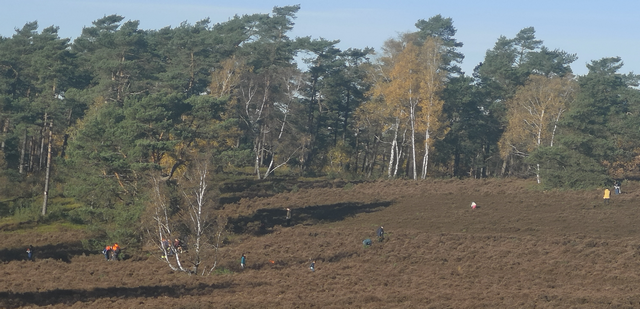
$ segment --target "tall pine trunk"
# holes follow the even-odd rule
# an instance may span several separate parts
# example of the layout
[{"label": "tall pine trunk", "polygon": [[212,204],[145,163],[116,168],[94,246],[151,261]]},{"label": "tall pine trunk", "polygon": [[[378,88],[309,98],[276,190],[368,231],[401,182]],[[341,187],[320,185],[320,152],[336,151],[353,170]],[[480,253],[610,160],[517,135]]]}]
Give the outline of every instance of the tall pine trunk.
[{"label": "tall pine trunk", "polygon": [[46,173],[45,178],[44,195],[42,213],[43,216],[46,215],[47,209],[48,199],[49,187],[50,171],[51,167],[52,147],[53,142],[52,137],[52,127],[53,125],[51,120],[49,123],[49,134],[48,147],[47,156]]},{"label": "tall pine trunk", "polygon": [[25,156],[27,145],[27,131],[26,127],[24,132],[23,139],[23,143],[20,156],[19,165],[19,174],[24,174],[25,160]]}]

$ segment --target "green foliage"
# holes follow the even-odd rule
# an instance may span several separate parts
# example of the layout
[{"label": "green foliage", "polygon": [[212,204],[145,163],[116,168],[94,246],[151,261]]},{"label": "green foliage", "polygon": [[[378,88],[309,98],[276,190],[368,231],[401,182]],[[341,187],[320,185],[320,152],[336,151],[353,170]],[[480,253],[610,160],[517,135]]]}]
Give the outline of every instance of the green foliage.
[{"label": "green foliage", "polygon": [[570,54],[561,50],[551,50],[542,45],[542,40],[536,39],[534,27],[523,28],[512,40],[502,36],[498,39],[493,49],[487,51],[484,62],[475,69],[475,73],[483,83],[483,87],[490,91],[490,96],[498,100],[505,100],[511,97],[515,92],[517,87],[524,85],[530,74],[537,74],[547,76],[556,75],[563,76],[571,72],[570,66],[577,58],[575,54]]},{"label": "green foliage", "polygon": [[18,199],[9,206],[11,210],[12,208],[11,214],[13,215],[14,219],[20,222],[25,222],[36,221],[40,218],[42,210],[42,204],[38,205],[35,199]]},{"label": "green foliage", "polygon": [[351,190],[354,188],[354,184],[352,183],[348,183],[344,185],[342,189],[346,191]]},{"label": "green foliage", "polygon": [[540,164],[541,169],[540,172],[543,186],[547,189],[587,189],[604,186],[611,182],[610,178],[606,175],[604,167],[597,161],[576,151],[571,150],[565,147],[540,147],[531,154],[527,161],[532,164]]},{"label": "green foliage", "polygon": [[456,40],[455,35],[457,31],[453,24],[452,18],[444,18],[439,14],[432,17],[427,20],[421,19],[416,22],[415,26],[419,29],[418,36],[422,42],[429,37],[439,38],[442,42],[444,47],[443,60],[443,65],[445,70],[454,75],[463,74],[460,68],[457,64],[461,63],[464,58],[463,54],[456,50],[464,45]]},{"label": "green foliage", "polygon": [[140,217],[145,208],[142,204],[124,205],[118,204],[113,209],[105,208],[93,208],[85,206],[77,208],[70,212],[69,217],[76,222],[81,222],[86,225],[94,237],[86,241],[85,248],[94,250],[104,246],[104,243],[110,243],[117,242],[123,246],[132,247],[140,246],[141,231],[138,227]]},{"label": "green foliage", "polygon": [[[631,74],[626,75],[618,73],[622,66],[621,58],[603,58],[588,65],[589,73],[579,78],[580,90],[577,98],[561,122],[561,133],[558,137],[558,143],[566,149],[558,153],[554,160],[573,167],[570,171],[580,168],[585,175],[574,175],[580,176],[577,180],[563,182],[572,187],[578,187],[602,185],[613,175],[621,176],[617,169],[621,167],[628,170],[630,166],[636,165],[634,158],[637,152],[633,138],[638,129],[637,117],[627,117],[632,113],[636,112],[640,103],[637,89],[630,88],[637,84],[638,76]],[[545,157],[554,153],[545,152]]]},{"label": "green foliage", "polygon": [[225,267],[224,267],[218,267],[214,270],[213,274],[218,275],[231,275],[235,273],[230,269]]},{"label": "green foliage", "polygon": [[246,166],[250,165],[253,158],[254,158],[253,151],[250,149],[230,149],[222,152],[218,157],[218,161],[226,165],[237,167]]},{"label": "green foliage", "polygon": [[[487,102],[483,93],[474,86],[472,78],[466,76],[451,79],[443,93],[443,98],[446,102],[443,108],[443,113],[446,117],[450,130],[443,139],[435,141],[434,164],[447,170],[449,175],[457,177],[468,175],[468,171],[485,170],[490,162],[487,158],[491,158],[491,145],[496,145],[502,131],[501,125],[498,118],[500,113],[493,110]],[[496,146],[493,151],[497,150]]]}]

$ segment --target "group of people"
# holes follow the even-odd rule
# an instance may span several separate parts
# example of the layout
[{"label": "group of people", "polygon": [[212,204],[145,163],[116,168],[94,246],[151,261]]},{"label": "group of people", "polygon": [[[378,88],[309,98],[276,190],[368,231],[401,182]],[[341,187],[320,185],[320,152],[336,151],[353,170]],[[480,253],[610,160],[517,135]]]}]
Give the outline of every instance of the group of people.
[{"label": "group of people", "polygon": [[[376,235],[378,236],[378,240],[379,242],[383,242],[384,240],[385,234],[383,226],[380,226],[376,231]],[[240,258],[240,267],[241,269],[245,269],[246,265],[246,256],[243,252]],[[316,262],[315,260],[311,260],[311,265],[310,263],[309,269],[313,272],[315,272],[315,268]],[[367,245],[371,246],[371,240],[369,239],[365,239],[364,244]],[[288,221],[290,219],[290,212],[289,208],[287,208],[288,211],[287,216]]]},{"label": "group of people", "polygon": [[[182,253],[182,246],[180,241],[176,238],[172,245],[168,239],[162,238],[161,243],[162,248],[165,253],[169,256],[171,256],[175,253]],[[381,226],[376,230],[376,234],[380,243],[384,241],[385,234],[383,226]],[[291,209],[286,207],[286,214],[285,218],[286,222],[286,226],[290,226],[292,217]],[[242,253],[240,260],[240,268],[245,270],[247,259],[245,253]],[[312,272],[315,272],[316,266],[316,261],[312,259],[309,268]],[[370,239],[366,239],[365,242],[368,241],[368,245],[371,245]]]},{"label": "group of people", "polygon": [[161,244],[162,246],[163,251],[166,252],[167,256],[173,256],[174,252],[175,254],[179,253],[183,253],[183,247],[181,241],[177,238],[176,237],[171,245],[170,241],[168,239],[162,238]]},{"label": "group of people", "polygon": [[[611,191],[607,188],[605,188],[603,198],[604,204],[608,204],[610,200],[611,196]],[[619,195],[617,194],[621,194],[621,185],[619,181],[615,181],[614,184],[614,194]]]},{"label": "group of people", "polygon": [[104,248],[102,252],[104,255],[107,261],[118,261],[121,250],[120,246],[116,243],[112,244],[114,245],[108,245]]}]

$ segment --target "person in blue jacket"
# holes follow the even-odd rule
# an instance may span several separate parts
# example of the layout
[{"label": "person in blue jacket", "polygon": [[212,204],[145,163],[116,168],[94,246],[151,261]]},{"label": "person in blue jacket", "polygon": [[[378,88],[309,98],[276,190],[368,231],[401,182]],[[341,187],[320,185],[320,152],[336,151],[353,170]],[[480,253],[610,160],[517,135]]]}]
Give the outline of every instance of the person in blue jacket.
[{"label": "person in blue jacket", "polygon": [[311,262],[310,267],[310,269],[313,273],[315,270],[315,260]]},{"label": "person in blue jacket", "polygon": [[28,260],[31,261],[33,260],[33,247],[31,244],[27,249],[26,251],[28,256]]},{"label": "person in blue jacket", "polygon": [[241,264],[240,262],[241,266],[241,269],[244,269],[246,264],[246,257],[244,253],[243,253],[241,257],[241,262],[240,260]]},{"label": "person in blue jacket", "polygon": [[111,250],[112,252],[112,247],[108,245],[103,249],[102,253],[104,254],[106,260],[108,261],[110,260]]}]

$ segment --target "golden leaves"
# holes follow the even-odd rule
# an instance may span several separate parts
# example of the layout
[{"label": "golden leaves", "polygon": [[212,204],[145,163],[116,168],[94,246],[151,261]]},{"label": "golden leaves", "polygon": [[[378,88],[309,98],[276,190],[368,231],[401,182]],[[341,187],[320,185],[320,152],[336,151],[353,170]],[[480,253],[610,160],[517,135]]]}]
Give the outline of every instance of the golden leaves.
[{"label": "golden leaves", "polygon": [[219,68],[218,68],[212,72],[211,77],[212,77],[210,87],[211,95],[215,97],[220,97],[228,95],[231,95],[232,91],[240,82],[243,75],[248,72],[252,72],[252,68],[246,65],[243,61],[239,60],[234,56],[233,56],[221,62]]},{"label": "golden leaves", "polygon": [[499,143],[500,150],[502,157],[514,154],[525,156],[539,146],[553,146],[554,139],[558,122],[573,100],[577,87],[576,83],[571,76],[563,77],[553,76],[549,77],[538,75],[531,75],[525,85],[518,88],[514,97],[506,102],[509,123]]}]

